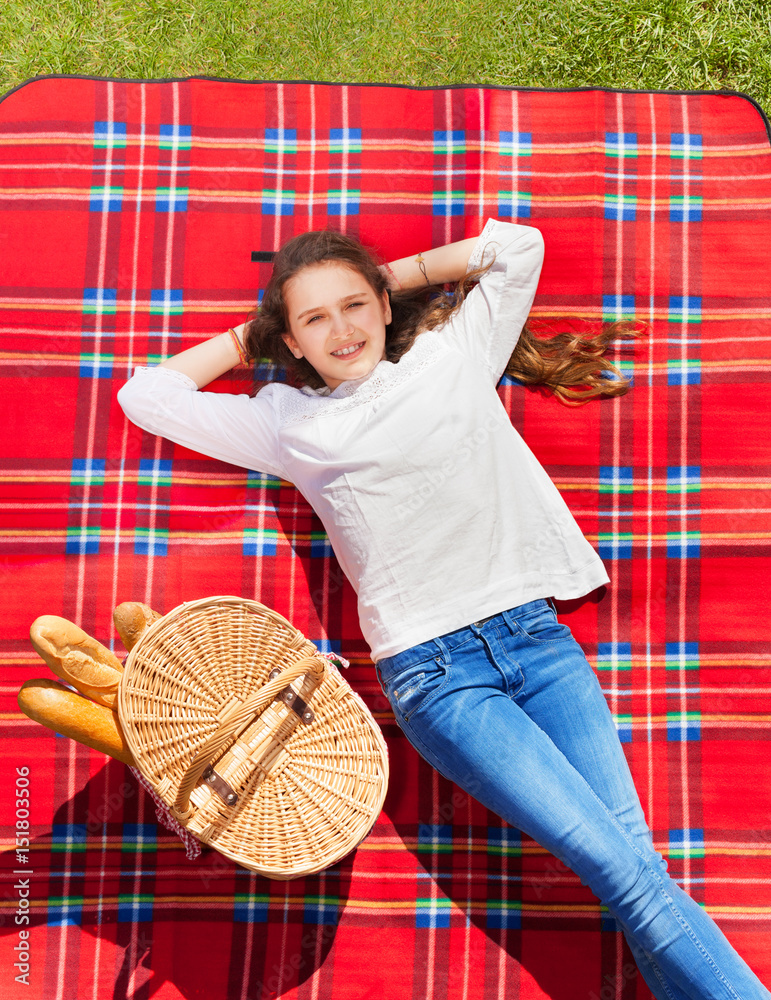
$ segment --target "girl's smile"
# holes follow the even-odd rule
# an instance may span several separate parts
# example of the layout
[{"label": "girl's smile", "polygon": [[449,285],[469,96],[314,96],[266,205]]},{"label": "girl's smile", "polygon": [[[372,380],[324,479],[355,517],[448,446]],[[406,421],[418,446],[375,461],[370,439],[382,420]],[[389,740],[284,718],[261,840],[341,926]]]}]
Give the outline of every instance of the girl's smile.
[{"label": "girl's smile", "polygon": [[305,268],[288,281],[284,289],[284,297],[290,328],[282,337],[296,358],[305,357],[332,391],[344,381],[357,379],[369,374],[385,355],[385,327],[391,320],[391,310],[386,291],[381,297],[356,270],[336,262],[327,262]]}]

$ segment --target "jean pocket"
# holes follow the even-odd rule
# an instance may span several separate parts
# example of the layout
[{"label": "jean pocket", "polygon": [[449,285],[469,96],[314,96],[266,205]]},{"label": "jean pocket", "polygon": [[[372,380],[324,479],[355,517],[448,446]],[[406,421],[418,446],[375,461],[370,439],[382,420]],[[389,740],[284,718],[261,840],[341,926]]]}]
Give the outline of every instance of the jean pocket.
[{"label": "jean pocket", "polygon": [[424,706],[437,695],[448,679],[448,667],[440,654],[419,661],[408,663],[402,668],[389,673],[381,683],[397,717],[401,716],[404,721],[408,721],[417,710]]},{"label": "jean pocket", "polygon": [[572,639],[572,633],[568,626],[561,624],[557,619],[555,611],[550,604],[544,602],[543,606],[534,609],[519,617],[512,614],[511,619],[521,634],[532,643],[541,644],[564,640]]}]

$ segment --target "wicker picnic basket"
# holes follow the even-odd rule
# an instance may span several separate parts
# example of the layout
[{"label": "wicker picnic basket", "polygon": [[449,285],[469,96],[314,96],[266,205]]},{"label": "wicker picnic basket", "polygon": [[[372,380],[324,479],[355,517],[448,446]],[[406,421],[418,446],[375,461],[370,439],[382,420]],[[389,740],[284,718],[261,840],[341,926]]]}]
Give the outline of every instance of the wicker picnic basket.
[{"label": "wicker picnic basket", "polygon": [[381,809],[389,780],[386,742],[369,710],[331,662],[285,618],[259,603],[229,595],[184,603],[154,623],[128,655],[119,689],[118,711],[135,764],[179,822],[198,839],[239,864],[273,879],[289,879],[317,872],[345,856],[368,835]]}]

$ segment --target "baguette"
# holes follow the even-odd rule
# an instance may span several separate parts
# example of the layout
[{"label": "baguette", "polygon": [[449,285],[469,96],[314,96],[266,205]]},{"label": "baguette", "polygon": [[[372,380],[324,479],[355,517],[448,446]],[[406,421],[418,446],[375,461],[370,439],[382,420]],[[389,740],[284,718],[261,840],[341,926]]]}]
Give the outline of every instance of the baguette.
[{"label": "baguette", "polygon": [[67,737],[110,756],[130,766],[137,766],[127,744],[117,714],[109,708],[95,703],[70,690],[56,680],[37,679],[25,681],[17,695],[19,707],[31,719]]},{"label": "baguette", "polygon": [[137,602],[123,602],[113,611],[113,619],[117,632],[127,651],[131,650],[147,630],[161,615],[151,609],[148,605]]},{"label": "baguette", "polygon": [[47,615],[35,619],[30,630],[30,638],[35,649],[56,675],[99,704],[111,709],[115,707],[118,687],[123,671],[121,661],[104,646],[70,621],[57,616]]}]

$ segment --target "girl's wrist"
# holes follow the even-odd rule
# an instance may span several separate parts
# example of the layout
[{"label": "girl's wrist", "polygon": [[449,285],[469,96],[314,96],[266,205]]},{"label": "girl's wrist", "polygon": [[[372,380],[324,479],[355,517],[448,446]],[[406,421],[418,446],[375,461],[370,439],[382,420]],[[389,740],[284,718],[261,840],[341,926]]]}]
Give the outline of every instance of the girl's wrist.
[{"label": "girl's wrist", "polygon": [[236,353],[238,361],[232,367],[249,366],[249,361],[242,341],[235,329],[231,327],[224,336],[230,337],[230,342]]},{"label": "girl's wrist", "polygon": [[397,277],[389,263],[385,263],[379,268],[385,275],[387,280],[388,286],[391,290],[399,290],[403,288],[403,286]]}]

